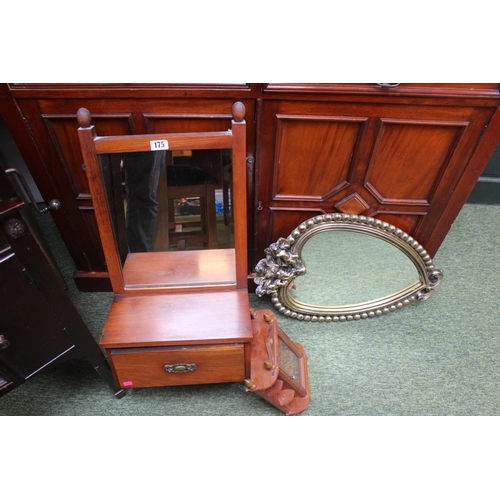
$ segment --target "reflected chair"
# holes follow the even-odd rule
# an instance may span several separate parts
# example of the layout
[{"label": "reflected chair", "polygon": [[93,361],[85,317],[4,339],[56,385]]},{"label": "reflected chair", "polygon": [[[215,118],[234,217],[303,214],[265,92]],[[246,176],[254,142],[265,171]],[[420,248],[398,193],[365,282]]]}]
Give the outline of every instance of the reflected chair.
[{"label": "reflected chair", "polygon": [[[171,245],[176,245],[178,250],[185,250],[188,244],[198,245],[202,244],[210,249],[217,248],[217,224],[215,202],[215,187],[217,183],[217,178],[198,167],[189,165],[167,165],[166,170],[166,175],[162,176],[158,190],[157,197],[159,204],[159,215],[154,250],[169,250]],[[175,218],[181,216],[181,220]]]},{"label": "reflected chair", "polygon": [[[169,206],[168,214],[169,232],[169,238],[170,244],[177,244],[179,249],[185,248],[186,243],[202,243],[210,249],[217,248],[217,228],[215,198],[215,188],[217,181],[216,177],[195,166],[183,165],[173,165],[167,167],[167,194]],[[199,220],[193,221],[176,222],[176,214],[183,215],[199,215]],[[189,199],[199,199],[199,205],[189,203]],[[183,205],[180,200],[187,200]]]}]

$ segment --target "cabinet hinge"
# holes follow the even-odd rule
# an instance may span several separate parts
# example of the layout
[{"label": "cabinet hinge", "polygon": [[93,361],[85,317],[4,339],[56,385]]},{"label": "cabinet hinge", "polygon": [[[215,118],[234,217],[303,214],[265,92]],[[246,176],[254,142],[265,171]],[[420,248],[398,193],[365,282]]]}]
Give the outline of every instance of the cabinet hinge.
[{"label": "cabinet hinge", "polygon": [[34,134],[32,129],[27,118],[23,117],[23,121],[24,121],[29,133],[30,134],[32,138],[34,138]]},{"label": "cabinet hinge", "polygon": [[25,267],[24,269],[23,267],[22,272],[23,274],[28,281],[31,286],[33,284],[33,280],[31,276]]}]

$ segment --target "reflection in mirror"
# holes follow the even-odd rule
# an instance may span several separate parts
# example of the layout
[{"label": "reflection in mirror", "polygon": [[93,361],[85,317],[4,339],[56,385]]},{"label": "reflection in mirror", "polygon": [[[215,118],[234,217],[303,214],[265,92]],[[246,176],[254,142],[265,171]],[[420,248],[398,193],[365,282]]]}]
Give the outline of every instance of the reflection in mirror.
[{"label": "reflection in mirror", "polygon": [[327,214],[309,219],[299,226],[286,238],[281,238],[265,250],[266,257],[257,264],[255,272],[256,293],[260,296],[267,294],[271,296],[273,305],[282,313],[293,318],[308,321],[346,321],[369,318],[394,311],[417,300],[428,299],[442,279],[442,273],[434,267],[432,260],[422,246],[410,236],[394,226],[370,217],[342,214]]},{"label": "reflection in mirror", "polygon": [[305,303],[329,306],[354,304],[371,301],[394,293],[418,281],[419,277],[417,270],[410,260],[400,250],[384,241],[367,234],[349,231],[325,231],[317,234],[306,242],[302,249],[302,260],[308,272],[297,278],[289,289],[289,293],[293,299]]},{"label": "reflection in mirror", "polygon": [[[146,287],[151,276],[127,273],[126,262],[148,261],[151,267],[168,261],[171,285],[184,284],[176,280],[175,266],[179,259],[173,256],[166,259],[147,255],[166,252],[198,252],[204,250],[220,251],[201,258],[213,270],[208,279],[218,283],[234,282],[234,275],[234,247],[234,231],[232,211],[232,173],[231,150],[190,150],[122,153],[99,155],[99,162],[102,173],[116,241],[123,269],[124,280],[127,287]],[[231,276],[217,276],[220,267],[230,261]],[[189,281],[189,273],[183,268],[183,277],[178,280],[186,280],[186,285],[200,285]],[[157,280],[161,280],[161,275],[156,268]],[[164,282],[157,282],[157,286],[168,284]]]},{"label": "reflection in mirror", "polygon": [[[111,169],[113,173],[107,178],[112,185],[108,192],[114,195],[113,205],[123,203],[124,214],[118,214],[120,210],[117,205],[117,230],[121,232],[125,229],[127,245],[130,252],[193,250],[234,247],[231,199],[232,193],[231,150],[198,150],[194,151],[174,151],[140,152],[106,155],[100,155],[101,167]],[[126,238],[120,233],[118,238]],[[118,182],[122,188],[118,190]],[[121,222],[124,217],[125,225]]]}]

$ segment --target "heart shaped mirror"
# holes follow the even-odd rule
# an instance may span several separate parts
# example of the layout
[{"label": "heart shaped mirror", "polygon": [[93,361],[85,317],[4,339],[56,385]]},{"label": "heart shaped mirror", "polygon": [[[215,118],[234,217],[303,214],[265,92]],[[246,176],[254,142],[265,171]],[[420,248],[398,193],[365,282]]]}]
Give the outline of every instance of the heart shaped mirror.
[{"label": "heart shaped mirror", "polygon": [[266,257],[257,264],[255,271],[256,294],[260,296],[270,295],[274,306],[285,315],[299,320],[329,322],[357,320],[378,316],[398,309],[415,301],[428,299],[442,279],[442,272],[435,267],[431,258],[420,244],[400,229],[383,221],[369,217],[344,214],[326,214],[309,219],[301,224],[286,238],[281,238],[265,250]]}]

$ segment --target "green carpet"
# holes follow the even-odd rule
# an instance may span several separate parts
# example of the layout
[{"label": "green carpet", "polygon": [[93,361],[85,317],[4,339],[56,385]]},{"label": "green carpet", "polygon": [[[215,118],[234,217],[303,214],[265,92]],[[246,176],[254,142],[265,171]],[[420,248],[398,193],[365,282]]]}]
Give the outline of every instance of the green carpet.
[{"label": "green carpet", "polygon": [[[311,403],[302,416],[493,415],[500,415],[500,318],[498,302],[500,234],[496,225],[500,215],[500,206],[465,205],[434,259],[435,265],[444,272],[444,280],[429,300],[410,305],[390,314],[368,320],[330,324],[306,323],[278,315],[281,327],[294,340],[304,344],[308,354]],[[231,384],[130,390],[124,398],[115,400],[107,386],[85,361],[73,360],[48,369],[0,399],[0,415],[139,415],[275,416],[283,414],[254,394],[243,391],[239,384]],[[111,293],[79,293],[71,280],[74,264],[49,220],[42,225],[68,284],[69,293],[95,337],[99,337],[112,297]],[[253,308],[272,308],[268,297],[260,298],[252,294],[250,298]]]}]

